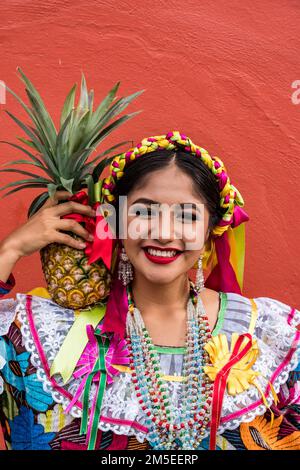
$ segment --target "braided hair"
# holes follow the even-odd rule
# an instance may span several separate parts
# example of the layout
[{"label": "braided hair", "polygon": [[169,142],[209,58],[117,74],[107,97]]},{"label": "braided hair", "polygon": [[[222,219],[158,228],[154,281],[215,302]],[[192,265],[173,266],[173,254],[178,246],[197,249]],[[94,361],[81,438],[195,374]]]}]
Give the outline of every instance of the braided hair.
[{"label": "braided hair", "polygon": [[[180,168],[193,177],[195,189],[201,192],[202,197],[206,200],[211,217],[210,222],[211,234],[216,237],[221,236],[228,228],[232,223],[235,204],[243,208],[244,201],[241,195],[234,185],[231,183],[224,164],[220,158],[216,156],[211,157],[205,149],[194,144],[189,137],[177,131],[172,131],[164,135],[149,137],[143,139],[139,144],[125,152],[115,157],[110,164],[108,177],[103,180],[102,191],[104,201],[109,203],[116,204],[118,195],[128,193],[130,189],[128,185],[121,185],[121,180],[127,172],[126,169],[130,167],[135,160],[141,159],[141,165],[145,159],[144,155],[152,157],[157,161],[157,157],[166,156],[166,161],[171,161],[168,157],[176,155],[175,162]],[[198,180],[195,177],[195,166],[203,173],[203,168],[209,169],[205,174],[207,178],[206,191],[202,184],[202,191],[197,184]],[[183,154],[195,157],[198,162],[193,165],[189,165],[187,160]],[[217,198],[217,204],[214,206],[213,188],[217,188],[218,193]],[[151,165],[151,158],[144,163],[148,163],[150,169],[159,169],[157,164]],[[138,179],[131,179],[131,189]],[[208,186],[212,182],[211,191],[208,191]],[[146,174],[138,175],[140,180]],[[160,169],[162,166],[162,161],[160,157]],[[212,197],[206,197],[209,193]],[[211,207],[209,202],[213,202]],[[131,178],[128,178],[127,184]]]}]

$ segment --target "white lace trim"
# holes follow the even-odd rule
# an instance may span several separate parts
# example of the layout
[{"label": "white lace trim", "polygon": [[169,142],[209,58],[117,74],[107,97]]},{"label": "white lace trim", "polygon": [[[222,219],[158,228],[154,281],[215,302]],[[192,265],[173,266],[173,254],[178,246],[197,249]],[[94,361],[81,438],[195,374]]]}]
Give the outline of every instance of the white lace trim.
[{"label": "white lace trim", "polygon": [[296,326],[300,326],[300,312],[299,310],[295,310],[294,316],[293,317],[290,323],[291,323],[291,326],[298,327]]},{"label": "white lace trim", "polygon": [[[288,325],[287,318],[290,311],[290,307],[274,299],[263,297],[254,299],[258,308],[258,317],[254,334],[258,342],[260,354],[253,369],[259,371],[269,379],[281,363],[292,345],[296,331],[295,326]],[[49,299],[32,296],[32,308],[37,330],[50,366],[60,347],[74,319],[73,310],[63,309]],[[112,385],[107,386],[103,401],[102,415],[107,417],[135,421],[145,426],[146,418],[139,406],[129,373],[120,373]],[[54,402],[62,404],[63,408],[67,407],[69,400],[53,388],[52,384],[47,378],[38,354],[28,325],[26,311],[26,294],[17,294],[18,304],[17,309],[26,348],[31,354],[31,362],[37,370],[37,377],[43,384],[44,390],[52,395]],[[222,411],[223,418],[249,406],[261,398],[257,388],[252,385],[247,391],[233,397],[225,393]],[[250,422],[257,416],[263,415],[267,409],[263,404],[255,409],[221,425],[218,430],[218,435],[227,430],[234,430],[243,422]],[[144,442],[147,434],[127,425],[119,425],[100,421],[98,427],[103,431],[112,431],[116,433],[129,436],[134,434],[139,442]],[[273,384],[275,391],[279,392],[280,386],[286,382],[290,372],[296,368],[299,361],[296,353],[280,372]],[[180,382],[169,382],[168,383],[171,392],[173,404],[178,407],[180,403]],[[72,379],[64,388],[73,395],[81,381]],[[74,406],[70,413],[75,418],[80,418],[82,413],[80,409]],[[264,390],[268,381],[260,376],[258,380]],[[238,316],[235,322],[235,331],[244,332],[242,327],[239,328]],[[297,310],[292,325],[297,325],[300,312]],[[274,397],[270,394],[266,401],[271,405]],[[56,382],[60,385],[60,375],[55,375]],[[96,389],[93,388],[90,399],[92,400]],[[204,438],[210,433],[207,429]],[[248,299],[245,305],[249,303]]]},{"label": "white lace trim", "polygon": [[9,299],[1,299],[0,304],[0,336],[3,336],[7,334],[11,325],[14,320],[16,313],[16,300],[12,298],[7,298]]},{"label": "white lace trim", "polygon": [[[50,394],[55,402],[62,405],[64,411],[69,403],[69,399],[55,389],[49,380],[44,369],[31,334],[26,311],[26,294],[17,294],[18,303],[17,307],[18,319],[21,323],[21,330],[26,350],[31,353],[30,360],[32,364],[37,370],[37,379],[42,382],[44,391]],[[140,443],[144,442],[145,438],[145,433],[137,430],[131,426],[105,422],[100,420],[98,424],[98,428],[103,431],[111,431],[119,435],[135,436]],[[45,316],[49,315],[48,319],[53,316],[53,311],[58,310],[60,319],[69,322],[71,316],[74,322],[74,312],[71,310],[63,309],[55,303],[47,299],[47,307],[44,312]],[[42,346],[46,347],[45,352],[47,355],[47,348],[53,346],[53,350],[59,349],[65,337],[61,335],[57,336],[59,329],[55,323],[49,331],[57,338],[52,341],[48,336],[48,341]],[[64,388],[72,394],[76,392],[77,388],[80,383],[80,380],[71,380]],[[107,393],[108,387],[107,387],[103,402],[103,406],[101,415],[106,416],[105,409],[110,408],[109,403],[109,393]],[[73,406],[70,411],[70,415],[76,418],[81,418],[82,412],[77,406]],[[32,296],[32,302],[43,303],[46,301],[39,297]],[[95,391],[95,387],[93,387],[91,392],[90,401],[92,401]],[[54,354],[50,354],[47,358],[51,357],[52,362],[57,352],[57,350]],[[124,383],[119,383],[119,390],[124,389]],[[56,375],[55,378],[58,384],[62,386],[59,382],[60,376]],[[45,325],[44,334],[47,330],[47,326]],[[116,379],[122,378],[122,373]],[[126,419],[131,419],[127,414]],[[68,331],[64,324],[63,328]],[[114,412],[112,417],[116,418]],[[144,424],[139,421],[138,424]]]}]

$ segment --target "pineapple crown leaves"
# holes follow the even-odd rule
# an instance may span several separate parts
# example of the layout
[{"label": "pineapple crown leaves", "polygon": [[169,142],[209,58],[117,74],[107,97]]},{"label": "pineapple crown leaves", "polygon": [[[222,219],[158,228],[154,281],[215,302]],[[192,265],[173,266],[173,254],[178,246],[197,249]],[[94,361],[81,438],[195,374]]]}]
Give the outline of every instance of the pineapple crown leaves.
[{"label": "pineapple crown leaves", "polygon": [[30,125],[23,122],[7,110],[5,111],[11,118],[26,134],[26,138],[18,137],[19,141],[28,148],[11,142],[1,141],[21,151],[27,158],[7,162],[2,166],[15,165],[30,165],[46,175],[43,176],[35,172],[12,168],[0,169],[0,172],[11,172],[27,176],[28,178],[12,182],[0,188],[0,190],[11,188],[3,197],[26,188],[47,188],[47,192],[41,194],[33,201],[29,210],[29,215],[35,213],[48,197],[52,197],[56,190],[66,190],[74,194],[83,188],[87,188],[91,197],[93,184],[97,181],[105,167],[111,163],[116,154],[109,158],[105,155],[111,154],[117,148],[131,141],[124,141],[113,146],[88,161],[89,156],[108,135],[128,120],[141,112],[136,112],[117,117],[135,99],[146,90],[142,90],[117,100],[116,94],[121,82],[116,83],[95,110],[93,110],[94,96],[94,90],[88,90],[85,77],[82,71],[80,94],[77,106],[75,106],[76,82],[72,87],[65,99],[60,116],[60,127],[57,131],[53,121],[39,93],[32,83],[19,66],[17,69],[25,85],[25,89],[30,105],[29,107],[14,91],[7,87],[8,91],[17,99],[31,120]]}]

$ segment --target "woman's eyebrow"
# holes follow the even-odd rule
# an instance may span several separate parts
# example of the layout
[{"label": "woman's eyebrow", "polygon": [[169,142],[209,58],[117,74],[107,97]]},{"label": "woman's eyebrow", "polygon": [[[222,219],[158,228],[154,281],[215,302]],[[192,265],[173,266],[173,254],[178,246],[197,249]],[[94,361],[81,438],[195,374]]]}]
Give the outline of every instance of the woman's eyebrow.
[{"label": "woman's eyebrow", "polygon": [[[182,209],[186,208],[187,209],[194,209],[200,212],[201,212],[202,203],[192,203],[188,202],[190,203],[178,203],[176,204],[183,208]],[[139,203],[148,204],[161,204],[160,202],[156,201],[146,198],[139,198],[132,203],[132,205],[135,204]],[[187,206],[188,204],[188,207],[184,207]]]},{"label": "woman's eyebrow", "polygon": [[151,204],[160,204],[159,202],[151,200],[151,199],[144,198],[140,198],[138,199],[131,204],[135,204],[138,203]]}]

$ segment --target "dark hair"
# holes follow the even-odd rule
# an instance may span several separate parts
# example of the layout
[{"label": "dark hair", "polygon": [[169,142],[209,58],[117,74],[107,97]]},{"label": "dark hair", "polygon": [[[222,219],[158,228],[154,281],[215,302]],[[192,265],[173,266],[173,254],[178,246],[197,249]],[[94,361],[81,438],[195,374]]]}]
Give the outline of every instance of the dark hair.
[{"label": "dark hair", "polygon": [[124,170],[124,174],[120,179],[116,181],[116,186],[113,193],[116,198],[116,202],[117,224],[116,223],[117,235],[119,232],[118,222],[119,216],[119,206],[118,197],[128,195],[132,190],[142,186],[146,176],[153,172],[169,166],[173,162],[186,174],[190,177],[193,183],[192,187],[195,193],[200,196],[203,200],[209,213],[209,221],[208,228],[209,232],[216,226],[221,219],[225,211],[220,206],[220,196],[218,184],[214,176],[207,166],[203,163],[201,159],[194,156],[183,150],[166,150],[158,150],[139,156],[126,165]]}]

